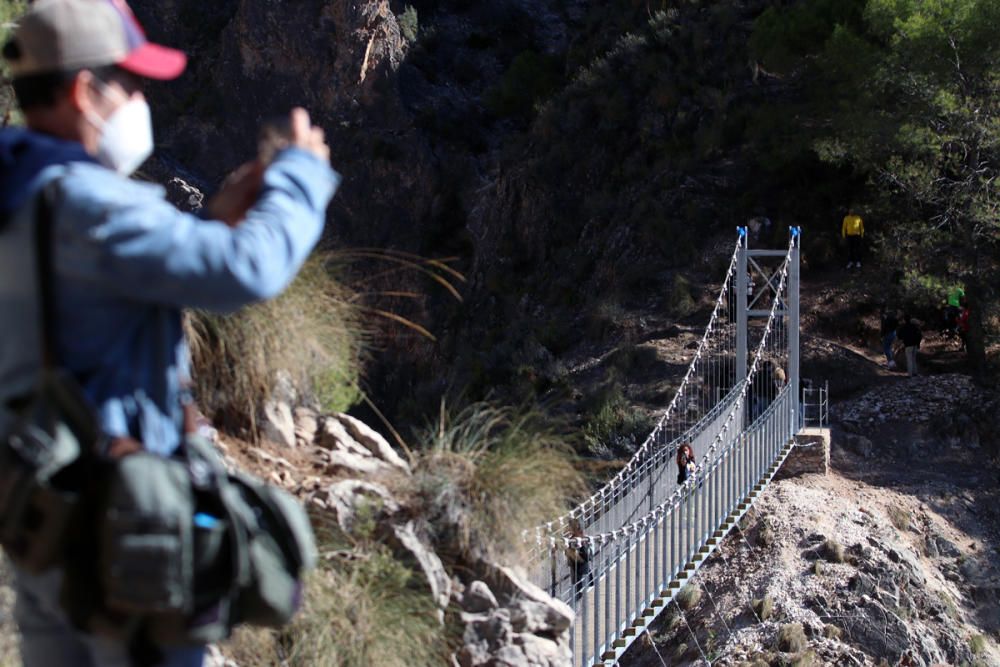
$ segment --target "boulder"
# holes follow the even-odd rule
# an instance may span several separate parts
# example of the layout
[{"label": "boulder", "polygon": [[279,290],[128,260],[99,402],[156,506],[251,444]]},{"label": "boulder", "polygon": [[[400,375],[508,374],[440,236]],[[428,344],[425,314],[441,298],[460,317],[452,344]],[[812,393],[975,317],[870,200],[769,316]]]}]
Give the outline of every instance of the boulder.
[{"label": "boulder", "polygon": [[[450,599],[450,592],[451,580],[440,559],[431,547],[425,544],[417,535],[414,529],[414,525],[411,520],[404,525],[393,525],[387,537],[390,545],[398,553],[402,551],[409,555],[410,559],[418,564],[430,589],[432,596],[440,610],[447,609]],[[443,623],[443,610],[438,616]]]},{"label": "boulder", "polygon": [[354,440],[340,421],[333,417],[325,417],[318,422],[318,431],[314,441],[320,448],[333,451],[344,451],[359,456],[368,458],[372,457],[371,452]]},{"label": "boulder", "polygon": [[506,645],[497,652],[495,664],[500,665],[535,667],[556,667],[571,664],[572,655],[567,646],[558,643],[550,639],[532,634],[515,634],[511,644]]},{"label": "boulder", "polygon": [[319,426],[319,417],[315,410],[305,407],[298,407],[293,412],[295,428],[294,430],[296,441],[300,446],[313,444],[316,438]]},{"label": "boulder", "polygon": [[262,434],[265,439],[285,447],[292,447],[296,446],[295,423],[290,405],[284,401],[272,399],[266,402],[263,409],[263,417],[261,425]]},{"label": "boulder", "polygon": [[935,544],[936,550],[941,556],[946,557],[956,558],[960,556],[961,552],[955,544],[942,535],[936,534],[931,538]]},{"label": "boulder", "polygon": [[327,509],[332,512],[340,528],[347,533],[352,532],[357,512],[360,506],[377,507],[376,516],[392,516],[400,510],[400,506],[385,487],[377,483],[356,479],[350,479],[332,484],[316,492],[308,500],[317,500]]},{"label": "boulder", "polygon": [[491,567],[490,579],[486,580],[503,605],[507,601],[511,601],[512,619],[516,616],[522,628],[526,629],[530,627],[532,632],[561,633],[569,628],[575,616],[573,609],[561,601],[550,596],[543,590],[509,568],[502,566]]},{"label": "boulder", "polygon": [[175,176],[170,178],[164,185],[166,199],[172,203],[178,208],[187,212],[195,212],[201,209],[204,204],[204,193],[196,187],[188,183],[181,178]]},{"label": "boulder", "polygon": [[339,414],[335,416],[346,429],[354,440],[380,459],[403,470],[410,471],[410,466],[389,444],[381,435],[359,420],[345,414]]},{"label": "boulder", "polygon": [[467,612],[478,613],[489,611],[498,607],[497,601],[492,592],[486,584],[480,580],[476,580],[470,584],[466,590],[461,602],[462,609]]},{"label": "boulder", "polygon": [[496,665],[493,653],[511,642],[512,633],[509,612],[505,609],[496,609],[489,613],[474,614],[463,612],[460,617],[465,626],[463,634],[463,646],[456,654],[456,660],[461,667],[483,667]]},{"label": "boulder", "polygon": [[832,620],[834,624],[838,625],[854,645],[861,647],[867,653],[887,658],[891,664],[896,664],[902,655],[914,642],[904,621],[896,615],[889,612],[882,604],[863,597],[852,613]]},{"label": "boulder", "polygon": [[336,450],[325,453],[325,459],[326,463],[325,474],[337,476],[377,476],[388,473],[393,470],[391,466],[369,455],[364,455],[342,450]]}]

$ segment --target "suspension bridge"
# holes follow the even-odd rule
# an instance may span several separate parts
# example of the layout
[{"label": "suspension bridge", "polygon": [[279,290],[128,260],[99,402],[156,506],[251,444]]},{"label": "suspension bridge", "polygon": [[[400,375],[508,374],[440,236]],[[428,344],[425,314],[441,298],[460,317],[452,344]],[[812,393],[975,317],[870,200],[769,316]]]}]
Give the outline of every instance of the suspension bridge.
[{"label": "suspension bridge", "polygon": [[[536,528],[534,582],[575,609],[576,619],[570,631],[575,666],[614,665],[632,643],[670,603],[773,478],[808,421],[799,384],[799,265],[800,229],[791,227],[786,249],[750,249],[746,228],[740,228],[728,269],[708,323],[678,389],[646,439],[616,476],[568,513]],[[684,445],[691,445],[696,463],[683,479],[676,452]]]}]

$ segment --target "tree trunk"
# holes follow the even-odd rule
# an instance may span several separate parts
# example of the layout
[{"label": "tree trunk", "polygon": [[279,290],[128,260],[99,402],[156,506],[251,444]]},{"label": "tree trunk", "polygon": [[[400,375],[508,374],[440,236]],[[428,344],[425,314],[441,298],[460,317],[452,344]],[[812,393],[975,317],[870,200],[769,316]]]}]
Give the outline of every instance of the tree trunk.
[{"label": "tree trunk", "polygon": [[967,355],[972,375],[979,382],[986,380],[987,365],[986,360],[985,338],[982,321],[982,309],[984,302],[982,285],[976,272],[965,276],[966,299],[970,311],[969,322],[969,329],[966,339]]}]

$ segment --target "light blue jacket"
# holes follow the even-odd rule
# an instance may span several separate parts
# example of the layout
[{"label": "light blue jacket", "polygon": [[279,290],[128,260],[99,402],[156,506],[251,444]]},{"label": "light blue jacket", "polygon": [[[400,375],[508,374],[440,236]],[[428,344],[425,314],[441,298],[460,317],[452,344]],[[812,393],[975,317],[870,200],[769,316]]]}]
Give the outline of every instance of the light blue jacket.
[{"label": "light blue jacket", "polygon": [[[93,162],[79,159],[45,165],[21,192],[24,202],[8,213],[0,234],[0,401],[29,390],[39,359],[32,228],[38,191],[54,178],[57,195],[54,208],[54,249],[58,362],[76,376],[99,414],[103,427],[110,436],[131,436],[141,441],[148,450],[167,455],[179,445],[182,425],[180,394],[189,377],[189,356],[181,325],[181,308],[196,308],[225,313],[278,294],[290,283],[321,236],[326,208],[338,185],[340,177],[314,155],[291,148],[279,154],[265,173],[262,194],[243,223],[234,228],[179,211],[166,201],[161,187],[126,179]],[[0,214],[16,193],[3,189],[12,180],[0,171]],[[6,137],[0,135],[0,169],[11,166],[4,161]],[[20,131],[31,142],[33,133]]]}]

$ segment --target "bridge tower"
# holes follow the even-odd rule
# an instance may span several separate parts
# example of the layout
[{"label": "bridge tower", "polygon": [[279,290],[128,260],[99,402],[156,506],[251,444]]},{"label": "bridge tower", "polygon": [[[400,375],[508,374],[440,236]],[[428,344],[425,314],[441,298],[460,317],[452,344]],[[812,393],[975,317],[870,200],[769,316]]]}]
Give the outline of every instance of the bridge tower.
[{"label": "bridge tower", "polygon": [[749,248],[748,227],[739,227],[740,244],[737,253],[735,284],[736,293],[742,295],[748,294],[748,276],[752,270],[765,279],[764,287],[748,298],[736,298],[736,377],[747,377],[749,319],[755,318],[767,319],[772,312],[768,309],[754,307],[767,295],[779,301],[776,314],[785,319],[788,335],[788,360],[787,381],[792,390],[793,415],[800,415],[800,319],[799,300],[801,227],[789,227],[791,250],[789,258],[788,272],[783,293],[778,293],[781,275],[778,270],[770,270],[757,259],[775,258],[784,259],[789,252],[784,249]]}]

